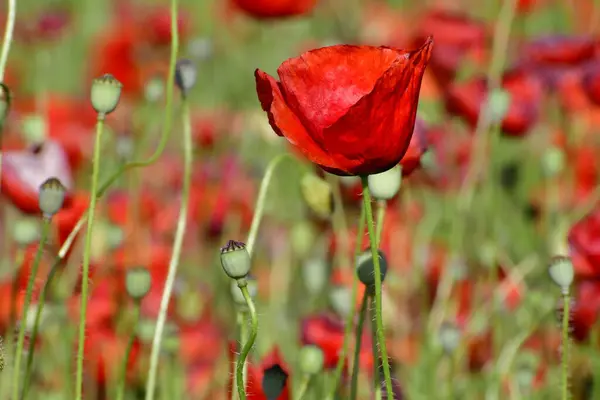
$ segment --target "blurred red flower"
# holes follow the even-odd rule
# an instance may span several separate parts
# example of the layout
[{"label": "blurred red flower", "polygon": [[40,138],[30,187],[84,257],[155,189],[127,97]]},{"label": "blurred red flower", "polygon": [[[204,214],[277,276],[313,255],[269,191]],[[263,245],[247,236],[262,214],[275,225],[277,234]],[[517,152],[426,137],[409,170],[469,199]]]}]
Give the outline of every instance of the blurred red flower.
[{"label": "blurred red flower", "polygon": [[252,17],[259,19],[266,19],[288,17],[298,16],[309,13],[315,6],[318,0],[231,0],[234,6]]},{"label": "blurred red flower", "polygon": [[[597,294],[600,293],[600,282],[591,280],[581,282],[577,288],[574,305],[571,312],[570,325],[572,330],[571,335],[576,341],[585,341],[589,336],[593,327],[597,322],[600,311],[600,296]],[[559,312],[562,313],[562,304]]]},{"label": "blurred red flower", "polygon": [[[502,128],[505,133],[511,136],[524,136],[536,122],[539,115],[539,109],[543,94],[542,87],[538,79],[534,76],[522,70],[513,70],[505,73],[502,82],[502,87],[510,94],[510,103],[509,108],[502,122]],[[477,78],[464,83],[456,83],[451,85],[445,99],[447,110],[451,113],[463,117],[470,126],[474,128],[477,124],[480,112],[487,96],[487,84],[484,78]]]},{"label": "blurred red flower", "polygon": [[366,175],[384,171],[398,164],[408,149],[415,122],[420,84],[431,54],[434,41],[430,38],[416,51],[407,51],[384,47],[338,45],[310,51],[297,58],[287,60],[278,68],[279,82],[259,69],[255,72],[257,91],[263,110],[267,112],[271,126],[278,135],[283,136],[309,159],[327,171],[339,175]]},{"label": "blurred red flower", "polygon": [[[593,274],[595,278],[600,275],[600,206],[597,205],[592,212],[576,223],[571,228],[568,235],[568,239],[570,247],[570,251],[578,255],[575,259],[575,270],[578,275],[585,271],[587,275]],[[577,262],[580,256],[582,262]]]}]

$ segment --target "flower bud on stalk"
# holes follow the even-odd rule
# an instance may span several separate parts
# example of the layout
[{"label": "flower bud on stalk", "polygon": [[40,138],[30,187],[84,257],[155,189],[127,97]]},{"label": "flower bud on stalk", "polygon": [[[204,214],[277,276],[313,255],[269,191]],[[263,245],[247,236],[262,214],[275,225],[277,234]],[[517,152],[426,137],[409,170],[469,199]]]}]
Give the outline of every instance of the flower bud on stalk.
[{"label": "flower bud on stalk", "polygon": [[61,208],[65,199],[66,191],[65,187],[62,184],[59,179],[52,177],[47,180],[40,186],[38,199],[39,207],[42,212],[45,219],[51,219]]},{"label": "flower bud on stalk", "polygon": [[[375,269],[372,255],[370,250],[366,250],[356,258],[356,272],[359,279],[367,288],[373,288],[375,284]],[[387,272],[387,259],[382,250],[378,250],[380,265],[381,282],[384,282]]]},{"label": "flower bud on stalk", "polygon": [[226,274],[232,279],[238,281],[238,285],[242,284],[243,285],[247,284],[246,282],[246,278],[250,270],[251,262],[249,254],[244,243],[231,240],[225,246],[221,248],[221,265]]},{"label": "flower bud on stalk", "polygon": [[127,270],[125,280],[127,293],[130,297],[136,301],[141,301],[148,293],[151,287],[151,275],[147,268],[141,266],[137,267],[134,267]]},{"label": "flower bud on stalk", "polygon": [[91,98],[92,106],[98,114],[98,119],[104,119],[105,116],[115,110],[119,102],[122,89],[122,84],[110,74],[106,74],[101,77],[95,79],[92,84],[91,93]]},{"label": "flower bud on stalk", "polygon": [[183,98],[186,98],[190,91],[194,86],[196,82],[197,78],[197,71],[196,67],[192,61],[187,59],[182,59],[177,62],[175,70],[175,82],[181,92]]},{"label": "flower bud on stalk", "polygon": [[315,375],[321,372],[323,368],[324,364],[324,354],[322,350],[318,346],[312,345],[306,345],[301,348],[299,356],[299,366],[302,373],[309,375]]},{"label": "flower bud on stalk", "polygon": [[376,174],[372,174],[368,176],[368,184],[372,197],[378,200],[389,200],[396,196],[400,190],[402,178],[402,167],[398,165],[384,172]]},{"label": "flower bud on stalk", "polygon": [[556,285],[560,287],[563,294],[568,296],[570,287],[573,282],[574,278],[574,270],[572,262],[569,257],[561,256],[556,256],[551,260],[549,268],[549,274],[552,280]]}]

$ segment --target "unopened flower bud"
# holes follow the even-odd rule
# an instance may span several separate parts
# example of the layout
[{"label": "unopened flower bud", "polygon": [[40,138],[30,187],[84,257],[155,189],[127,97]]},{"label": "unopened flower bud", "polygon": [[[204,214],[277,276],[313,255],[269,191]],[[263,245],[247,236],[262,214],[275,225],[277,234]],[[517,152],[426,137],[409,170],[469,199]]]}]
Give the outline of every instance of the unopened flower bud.
[{"label": "unopened flower bud", "polygon": [[[242,292],[242,291],[236,282],[232,280],[231,285],[231,294],[234,302],[237,306],[242,308],[247,307],[247,304]],[[258,293],[258,285],[255,279],[247,275],[246,279],[248,292],[251,298],[255,299]]]},{"label": "unopened flower bud", "polygon": [[22,122],[22,131],[25,139],[27,143],[35,145],[40,144],[45,142],[47,135],[47,126],[45,118],[42,115],[33,114],[25,117]]},{"label": "unopened flower bud", "polygon": [[11,101],[11,93],[8,87],[4,83],[0,83],[0,127],[4,124],[7,116],[10,109]]},{"label": "unopened flower bud", "polygon": [[309,375],[315,375],[321,372],[323,368],[324,364],[324,354],[322,350],[318,346],[312,345],[305,345],[300,349],[299,360],[299,366],[302,373]]},{"label": "unopened flower bud", "polygon": [[126,273],[126,290],[128,295],[133,299],[137,301],[141,300],[147,295],[150,290],[151,286],[151,275],[148,269],[142,266],[139,266],[128,269]]},{"label": "unopened flower bud", "polygon": [[38,220],[31,218],[24,218],[17,221],[13,226],[13,238],[14,242],[22,246],[26,246],[39,240],[40,234]]},{"label": "unopened flower bud", "polygon": [[[372,287],[375,283],[375,269],[372,255],[370,249],[365,251],[357,257],[356,264],[357,275],[360,281],[367,287]],[[378,249],[381,282],[383,282],[387,273],[387,260],[383,251]]]},{"label": "unopened flower bud", "polygon": [[396,196],[400,189],[402,177],[402,171],[401,166],[398,165],[390,169],[381,173],[369,175],[368,178],[368,183],[369,189],[373,197],[378,200],[389,200]]},{"label": "unopened flower bud", "polygon": [[563,294],[569,294],[569,289],[574,279],[574,270],[572,262],[569,257],[561,256],[556,256],[550,261],[549,270],[549,274],[554,283],[560,287]]},{"label": "unopened flower bud", "polygon": [[195,84],[197,79],[197,68],[191,60],[183,59],[178,61],[176,65],[175,76],[175,80],[176,84],[180,90],[184,99]]},{"label": "unopened flower bud", "polygon": [[300,185],[302,195],[307,205],[314,214],[320,218],[326,219],[329,218],[333,211],[333,199],[331,187],[328,182],[312,174],[307,174],[302,177]]},{"label": "unopened flower bud", "polygon": [[439,340],[441,345],[443,349],[446,354],[452,354],[458,346],[460,342],[461,338],[461,333],[459,329],[455,324],[448,322],[444,322],[441,326],[439,332]]},{"label": "unopened flower bud", "polygon": [[52,177],[47,180],[40,186],[38,198],[39,207],[43,214],[44,218],[50,219],[61,209],[66,195],[66,189],[62,184],[59,179]]},{"label": "unopened flower bud", "polygon": [[106,74],[101,77],[95,79],[92,84],[91,91],[91,102],[93,107],[101,118],[115,110],[119,102],[122,89],[122,85],[112,74]]},{"label": "unopened flower bud", "polygon": [[244,243],[231,240],[225,246],[221,248],[221,264],[224,271],[231,279],[239,280],[240,279],[246,278],[250,270],[251,262],[249,254]]}]

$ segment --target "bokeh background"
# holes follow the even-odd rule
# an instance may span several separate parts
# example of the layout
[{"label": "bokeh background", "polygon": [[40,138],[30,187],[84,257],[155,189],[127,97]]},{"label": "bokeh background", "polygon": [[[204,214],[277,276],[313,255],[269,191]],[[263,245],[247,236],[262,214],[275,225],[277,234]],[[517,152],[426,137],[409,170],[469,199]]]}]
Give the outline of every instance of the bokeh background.
[{"label": "bokeh background", "polygon": [[[191,94],[194,165],[188,225],[161,356],[158,397],[162,399],[225,399],[231,371],[231,345],[239,339],[230,282],[221,269],[218,250],[230,239],[244,241],[250,227],[260,182],[271,159],[290,150],[288,141],[274,134],[256,96],[254,71],[257,67],[275,76],[279,64],[310,49],[342,43],[415,48],[432,34],[436,45],[422,84],[418,117],[400,194],[388,203],[381,244],[390,265],[384,288],[384,321],[400,399],[559,399],[561,294],[546,273],[552,255],[571,256],[576,272],[571,311],[571,385],[575,399],[600,399],[600,364],[597,317],[600,307],[600,210],[597,205],[600,164],[600,41],[600,2],[591,0],[463,0],[441,1],[375,0],[179,0],[180,57],[194,61],[199,79]],[[165,114],[165,86],[171,43],[169,5],[167,1],[18,0],[15,32],[4,79],[13,96],[3,128],[0,209],[0,334],[4,339],[4,371],[0,373],[0,398],[9,399],[12,342],[39,236],[41,220],[37,212],[37,188],[48,176],[58,176],[68,188],[69,198],[55,219],[36,280],[33,308],[58,250],[88,205],[95,118],[89,99],[91,79],[110,72],[124,85],[119,108],[108,117],[101,162],[101,182],[126,162],[149,156],[158,144]],[[259,336],[250,358],[257,382],[250,399],[267,399],[261,385],[285,375],[289,391],[277,398],[287,400],[298,381],[297,354],[303,343],[320,346],[330,367],[335,364],[343,342],[345,313],[352,308],[353,251],[361,199],[360,178],[328,176],[294,153],[298,161],[281,163],[270,187],[251,271],[258,285]],[[94,232],[85,360],[86,399],[110,399],[130,332],[137,332],[127,374],[127,399],[142,398],[152,334],[171,254],[180,200],[182,174],[180,101],[176,94],[173,110],[175,121],[166,150],[154,165],[126,173],[99,202]],[[29,396],[33,399],[72,399],[83,240],[78,239],[62,265],[46,300],[40,335],[35,345],[34,377]],[[148,268],[153,278],[152,289],[142,302],[141,320],[135,325],[123,282],[126,270],[140,265]],[[333,213],[317,213],[310,193],[323,186],[305,186],[307,174],[322,179],[334,200]],[[361,353],[361,398],[370,398],[371,344],[366,334]],[[308,399],[320,400],[332,374],[326,368],[311,387]],[[449,324],[461,333],[452,355],[444,353],[444,330]],[[0,21],[5,21],[6,5],[1,5]]]}]

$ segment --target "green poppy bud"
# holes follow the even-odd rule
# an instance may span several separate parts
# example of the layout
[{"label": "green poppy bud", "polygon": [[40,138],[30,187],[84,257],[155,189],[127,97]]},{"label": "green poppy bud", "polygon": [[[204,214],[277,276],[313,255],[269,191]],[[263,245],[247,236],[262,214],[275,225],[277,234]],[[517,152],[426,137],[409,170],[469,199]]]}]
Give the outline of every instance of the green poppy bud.
[{"label": "green poppy bud", "polygon": [[155,103],[159,101],[164,94],[165,90],[163,78],[159,77],[155,77],[147,81],[144,88],[144,93],[146,101],[150,103]]},{"label": "green poppy bud", "polygon": [[369,189],[373,197],[378,200],[389,200],[396,196],[400,189],[402,177],[402,169],[400,165],[378,174],[373,174],[368,176],[368,183]]},{"label": "green poppy bud", "polygon": [[244,243],[231,240],[225,246],[221,248],[221,265],[226,274],[232,279],[238,280],[246,278],[250,270],[251,262],[249,254]]},{"label": "green poppy bud", "polygon": [[66,195],[66,189],[62,184],[59,179],[52,177],[47,180],[40,186],[38,198],[39,207],[43,214],[44,218],[50,219],[61,209]]},{"label": "green poppy bud", "polygon": [[[357,257],[356,264],[356,271],[359,279],[366,287],[372,287],[375,283],[375,271],[374,264],[370,249],[365,251]],[[387,260],[382,250],[378,250],[381,282],[383,282],[387,273]]]},{"label": "green poppy bud", "polygon": [[550,261],[549,270],[549,274],[553,282],[560,287],[563,294],[569,294],[569,289],[574,279],[574,270],[572,262],[569,257],[561,256],[556,256]]},{"label": "green poppy bud", "polygon": [[191,60],[183,59],[178,61],[176,65],[175,76],[175,80],[176,84],[180,90],[184,99],[195,84],[197,79],[197,68]]},{"label": "green poppy bud", "polygon": [[38,219],[28,218],[23,218],[15,222],[13,226],[13,235],[12,235],[14,242],[22,246],[26,246],[33,243],[38,241],[40,237],[40,231],[39,226]]},{"label": "green poppy bud", "polygon": [[122,85],[112,74],[106,74],[101,77],[95,79],[92,84],[91,93],[91,98],[92,106],[99,115],[99,119],[115,110],[119,102],[122,89]]},{"label": "green poppy bud", "polygon": [[302,177],[300,184],[301,191],[303,198],[310,209],[318,218],[326,219],[330,217],[333,211],[333,200],[332,189],[328,182],[312,174],[307,174]]},{"label": "green poppy bud", "polygon": [[315,375],[321,372],[323,368],[324,364],[324,354],[322,350],[318,346],[312,345],[305,345],[300,349],[299,360],[299,367],[302,373],[309,375]]},{"label": "green poppy bud", "polygon": [[139,266],[128,269],[126,273],[126,290],[128,295],[134,300],[138,301],[144,298],[148,293],[151,287],[151,275],[147,268]]},{"label": "green poppy bud", "polygon": [[23,118],[22,125],[22,131],[25,139],[27,143],[35,145],[42,143],[46,140],[47,134],[47,126],[45,118],[43,116],[35,114],[27,116]]}]

